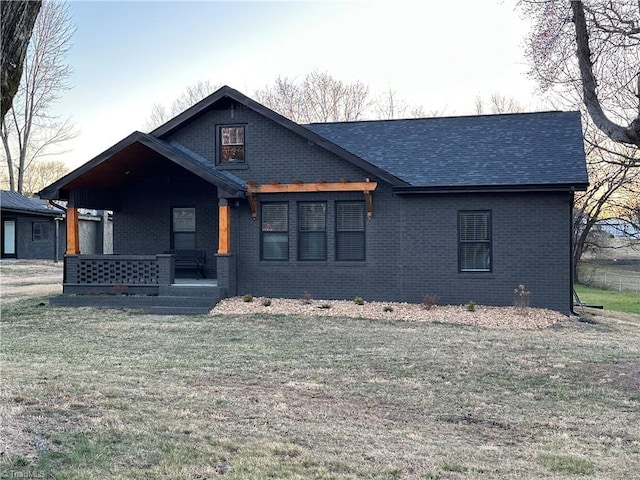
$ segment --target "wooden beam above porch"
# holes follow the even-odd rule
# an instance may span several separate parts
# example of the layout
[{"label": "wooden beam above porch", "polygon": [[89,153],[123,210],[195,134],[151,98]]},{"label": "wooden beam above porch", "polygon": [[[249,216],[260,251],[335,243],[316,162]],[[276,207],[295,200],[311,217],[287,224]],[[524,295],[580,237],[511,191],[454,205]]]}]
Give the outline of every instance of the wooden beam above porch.
[{"label": "wooden beam above porch", "polygon": [[377,182],[364,181],[366,182],[325,182],[303,183],[279,184],[281,183],[269,184],[257,184],[249,182],[246,186],[249,193],[263,194],[270,193],[292,193],[315,192],[357,191],[368,192],[374,191],[377,186]]},{"label": "wooden beam above porch", "polygon": [[257,194],[291,193],[337,192],[359,191],[364,193],[367,207],[367,218],[372,219],[372,205],[371,194],[377,187],[377,182],[372,182],[367,179],[363,182],[315,182],[307,183],[301,182],[286,184],[277,183],[261,184],[254,182],[247,182],[246,186],[247,190],[247,196],[251,210],[253,220],[257,220],[257,209],[258,205],[256,197]]}]

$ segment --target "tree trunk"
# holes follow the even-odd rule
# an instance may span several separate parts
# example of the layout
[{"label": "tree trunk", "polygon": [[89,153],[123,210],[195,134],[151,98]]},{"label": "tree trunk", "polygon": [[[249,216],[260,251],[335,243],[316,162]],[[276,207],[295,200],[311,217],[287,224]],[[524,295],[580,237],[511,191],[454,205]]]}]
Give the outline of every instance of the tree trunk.
[{"label": "tree trunk", "polygon": [[5,123],[4,119],[0,119],[0,130],[3,146],[5,153],[7,164],[9,183],[9,187],[11,191],[15,191],[15,182],[13,165],[13,161],[11,151],[9,147],[8,132]]},{"label": "tree trunk", "polygon": [[42,0],[24,0],[6,1],[2,0],[0,4],[1,30],[1,43],[0,47],[1,57],[1,98],[0,119],[2,119],[11,107],[13,99],[17,91],[22,74],[23,64],[34,24],[41,6]]},{"label": "tree trunk", "polygon": [[597,87],[597,82],[593,72],[593,66],[589,44],[589,39],[583,1],[572,0],[571,5],[576,33],[577,54],[583,90],[583,100],[588,112],[596,126],[611,139],[616,142],[640,146],[640,118],[636,117],[628,127],[621,126],[610,120],[603,111],[596,91]]}]

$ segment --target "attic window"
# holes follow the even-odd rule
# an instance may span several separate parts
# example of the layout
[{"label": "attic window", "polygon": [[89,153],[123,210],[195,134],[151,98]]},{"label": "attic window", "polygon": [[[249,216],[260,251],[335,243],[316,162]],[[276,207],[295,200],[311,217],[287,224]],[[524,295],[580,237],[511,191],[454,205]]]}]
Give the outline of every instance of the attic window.
[{"label": "attic window", "polygon": [[245,126],[221,126],[219,132],[220,146],[219,163],[223,164],[244,163],[245,161]]}]

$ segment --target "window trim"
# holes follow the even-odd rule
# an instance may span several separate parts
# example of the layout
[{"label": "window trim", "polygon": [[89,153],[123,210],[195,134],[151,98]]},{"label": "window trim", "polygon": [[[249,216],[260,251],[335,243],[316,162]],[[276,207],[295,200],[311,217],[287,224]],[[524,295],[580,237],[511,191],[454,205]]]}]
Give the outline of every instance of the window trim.
[{"label": "window trim", "polygon": [[[328,201],[299,201],[297,204],[297,260],[301,262],[326,262],[328,259],[328,233],[327,228],[328,206]],[[324,232],[324,254],[323,258],[302,258],[300,245],[301,243],[301,239],[307,232],[301,230],[301,213],[302,211],[301,206],[311,204],[320,204],[324,205],[324,230],[310,231],[315,233],[320,232]]]},{"label": "window trim", "polygon": [[[275,201],[271,202],[261,202],[260,207],[260,261],[273,262],[288,262],[290,258],[290,245],[291,241],[290,236],[291,224],[290,219],[289,202],[283,201]],[[287,224],[287,230],[268,231],[266,232],[263,229],[263,208],[268,205],[282,205],[286,206]],[[286,233],[287,237],[286,258],[274,259],[269,258],[269,259],[264,258],[264,241],[265,233],[269,234],[270,233]]]},{"label": "window trim", "polygon": [[[49,222],[43,221],[32,221],[32,242],[46,242],[50,240],[50,235]],[[38,224],[40,232],[36,235],[36,226]]]},{"label": "window trim", "polygon": [[[175,233],[193,233],[193,248],[196,249],[197,247],[197,209],[195,205],[175,205],[170,207],[170,249],[176,249],[175,244]],[[174,219],[174,209],[193,209],[194,213],[194,224],[193,231],[183,230],[175,230]]]},{"label": "window trim", "polygon": [[[489,273],[493,272],[493,245],[492,210],[460,210],[458,213],[458,273]],[[488,240],[462,240],[462,216],[468,214],[480,214],[487,215]],[[462,246],[469,244],[488,244],[488,254],[489,256],[487,269],[475,269],[463,268],[463,259]]]},{"label": "window trim", "polygon": [[[335,203],[335,247],[334,256],[336,262],[366,262],[366,206],[364,201],[352,200],[337,200]],[[357,204],[361,206],[362,210],[362,230],[355,231],[351,230],[346,230],[340,231],[338,226],[339,216],[339,206],[345,204]],[[343,259],[339,258],[339,240],[340,234],[347,233],[361,233],[363,241],[362,242],[362,258],[356,259]]]},{"label": "window trim", "polygon": [[[227,167],[242,166],[246,164],[247,160],[247,125],[242,123],[232,123],[230,124],[218,124],[216,130],[216,165],[223,167]],[[222,149],[223,145],[222,142],[223,136],[221,131],[225,128],[243,128],[243,160],[239,161],[223,161],[222,156]]]}]

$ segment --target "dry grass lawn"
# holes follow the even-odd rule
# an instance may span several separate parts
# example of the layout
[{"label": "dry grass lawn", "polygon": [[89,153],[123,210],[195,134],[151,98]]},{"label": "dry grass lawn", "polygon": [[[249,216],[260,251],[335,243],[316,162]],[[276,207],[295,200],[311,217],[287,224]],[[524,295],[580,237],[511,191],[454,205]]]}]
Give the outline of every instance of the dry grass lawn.
[{"label": "dry grass lawn", "polygon": [[591,323],[568,320],[538,330],[507,330],[456,324],[283,315],[222,315],[191,317],[152,316],[109,310],[52,308],[33,298],[3,305],[1,327],[2,479],[35,474],[58,479],[362,479],[605,479],[640,478],[640,328],[637,323],[598,318]]}]

